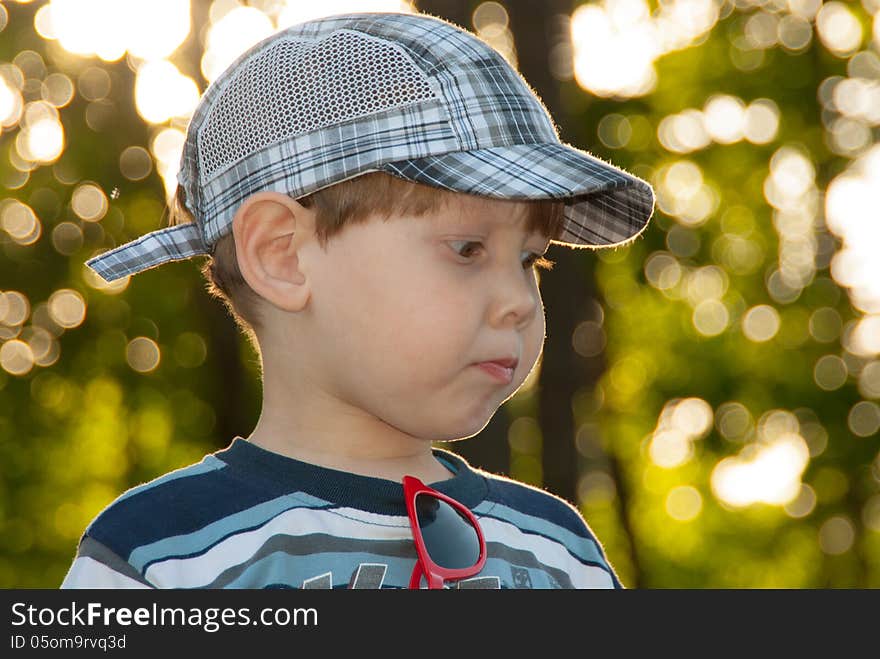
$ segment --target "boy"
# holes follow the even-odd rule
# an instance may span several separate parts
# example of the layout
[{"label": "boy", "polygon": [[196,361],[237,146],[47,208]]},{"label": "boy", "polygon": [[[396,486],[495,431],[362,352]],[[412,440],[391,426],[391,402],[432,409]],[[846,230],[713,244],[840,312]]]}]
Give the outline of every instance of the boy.
[{"label": "boy", "polygon": [[86,530],[62,587],[286,588],[559,588],[622,587],[599,544],[574,506],[546,492],[472,468],[458,456],[431,443],[471,437],[483,429],[499,406],[516,392],[538,360],[544,337],[544,316],[534,266],[551,242],[572,247],[620,245],[642,232],[654,208],[650,185],[561,142],[539,98],[501,56],[478,38],[442,20],[423,15],[386,13],[332,16],[282,30],[245,53],[207,89],[190,123],[182,158],[175,224],[94,258],[87,264],[109,281],[168,261],[209,254],[203,272],[262,357],[263,409],[254,431],[201,461],[130,490],[102,511]]}]

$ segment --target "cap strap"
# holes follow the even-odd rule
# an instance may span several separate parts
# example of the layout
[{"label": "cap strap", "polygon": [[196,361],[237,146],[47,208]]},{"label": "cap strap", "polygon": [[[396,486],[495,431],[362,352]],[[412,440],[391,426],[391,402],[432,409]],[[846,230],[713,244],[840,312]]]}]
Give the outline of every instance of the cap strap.
[{"label": "cap strap", "polygon": [[197,255],[209,253],[205,246],[200,227],[192,222],[155,231],[99,255],[87,261],[86,265],[108,282],[143,271],[166,262],[185,259]]}]

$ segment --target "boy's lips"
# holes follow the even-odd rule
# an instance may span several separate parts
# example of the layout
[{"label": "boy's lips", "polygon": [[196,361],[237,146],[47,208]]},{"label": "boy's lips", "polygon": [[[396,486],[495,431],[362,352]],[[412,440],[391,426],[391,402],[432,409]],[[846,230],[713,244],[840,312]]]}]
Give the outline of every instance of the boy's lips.
[{"label": "boy's lips", "polygon": [[514,372],[518,364],[517,358],[500,358],[474,364],[498,381],[508,385],[512,381]]}]

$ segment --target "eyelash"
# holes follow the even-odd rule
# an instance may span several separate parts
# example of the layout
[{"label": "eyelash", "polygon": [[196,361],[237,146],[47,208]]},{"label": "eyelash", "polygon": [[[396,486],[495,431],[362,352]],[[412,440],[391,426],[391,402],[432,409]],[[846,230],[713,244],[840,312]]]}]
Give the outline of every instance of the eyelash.
[{"label": "eyelash", "polygon": [[[524,265],[524,269],[539,269],[550,270],[554,264],[554,262],[544,258],[540,255],[533,253],[530,258],[532,263],[528,266]],[[456,244],[469,245],[478,245],[482,247],[481,243],[474,241],[454,241],[449,244],[452,245]],[[453,248],[456,253],[463,258],[469,258],[461,255],[457,249]]]}]

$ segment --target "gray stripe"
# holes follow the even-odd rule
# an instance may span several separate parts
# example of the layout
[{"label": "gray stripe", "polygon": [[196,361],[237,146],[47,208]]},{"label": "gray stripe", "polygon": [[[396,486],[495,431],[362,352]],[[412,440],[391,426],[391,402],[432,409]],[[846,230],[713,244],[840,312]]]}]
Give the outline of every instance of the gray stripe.
[{"label": "gray stripe", "polygon": [[388,566],[383,564],[360,564],[349,585],[349,589],[363,589],[376,590],[381,588]]},{"label": "gray stripe", "polygon": [[155,588],[154,585],[145,580],[143,576],[128,563],[121,558],[104,544],[86,535],[81,542],[78,551],[78,557],[85,557],[90,558],[102,564],[108,568],[114,571],[151,588]]},{"label": "gray stripe", "polygon": [[305,580],[302,585],[302,589],[318,589],[323,590],[328,589],[332,589],[332,573],[328,571],[328,573],[320,575],[310,579]]},{"label": "gray stripe", "polygon": [[221,572],[206,588],[223,588],[236,579],[251,566],[276,553],[315,559],[322,554],[331,553],[380,556],[391,559],[408,560],[415,560],[415,549],[411,540],[399,540],[377,541],[373,539],[367,540],[345,537],[336,537],[323,534],[313,534],[306,536],[276,535],[268,538],[258,550],[245,561],[232,566]]},{"label": "gray stripe", "polygon": [[[487,543],[487,553],[489,558],[485,569],[489,568],[489,562],[499,561],[508,563],[516,566],[525,567],[544,572],[551,575],[556,582],[560,583],[563,588],[569,589],[574,588],[571,578],[567,572],[544,564],[531,551],[515,549],[501,543]],[[602,569],[608,571],[604,565],[596,565]]]},{"label": "gray stripe", "polygon": [[496,576],[490,576],[486,577],[476,577],[460,581],[455,584],[453,588],[460,589],[476,589],[481,590],[485,589],[492,590],[496,590],[501,589],[500,577]]}]

